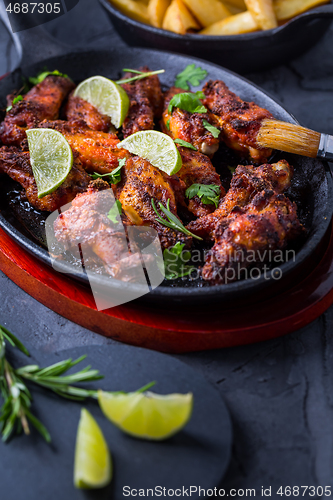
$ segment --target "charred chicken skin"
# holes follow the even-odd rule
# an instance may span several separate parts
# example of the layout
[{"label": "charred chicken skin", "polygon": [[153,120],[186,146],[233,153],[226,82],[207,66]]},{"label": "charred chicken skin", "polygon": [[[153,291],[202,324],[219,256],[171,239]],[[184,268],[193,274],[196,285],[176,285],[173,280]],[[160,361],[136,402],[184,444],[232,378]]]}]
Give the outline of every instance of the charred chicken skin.
[{"label": "charred chicken skin", "polygon": [[26,140],[26,135],[25,130],[37,127],[42,120],[54,120],[58,118],[60,108],[63,102],[75,85],[70,79],[58,76],[51,75],[35,86],[24,96],[22,101],[20,101],[14,105],[11,110],[7,112],[5,119],[0,125],[0,140],[3,144],[19,146]]},{"label": "charred chicken skin", "polygon": [[90,130],[84,122],[69,122],[58,120],[54,121],[44,121],[39,124],[39,128],[49,128],[54,129],[62,133],[70,145],[73,151],[77,153],[78,157],[82,163],[83,168],[89,173],[96,172],[102,174],[112,172],[118,165],[119,159],[128,158],[130,155],[127,150],[116,148],[117,144],[120,142],[118,138],[115,134]]},{"label": "charred chicken skin", "polygon": [[110,185],[99,179],[90,183],[86,192],[79,195],[74,199],[71,208],[59,215],[54,224],[55,235],[58,241],[62,243],[68,249],[75,247],[80,244],[84,259],[88,255],[90,250],[101,259],[108,274],[117,279],[124,281],[132,281],[136,275],[136,268],[142,273],[142,262],[139,254],[131,254],[128,247],[126,235],[120,222],[115,225],[107,216],[114,203],[114,198],[111,193]]},{"label": "charred chicken skin", "polygon": [[[163,96],[159,79],[157,75],[155,75],[130,83],[125,83],[121,85],[128,95],[130,100],[130,106],[128,114],[123,124],[123,134],[125,138],[134,133],[143,130],[150,130],[154,128],[154,118],[159,119],[162,112],[163,100]],[[145,72],[150,72],[149,67],[144,67],[139,70]],[[128,73],[124,76],[124,79],[134,76],[134,74]]]},{"label": "charred chicken skin", "polygon": [[264,163],[271,155],[273,150],[267,149],[258,149],[256,138],[262,122],[265,119],[272,119],[273,115],[253,102],[248,102],[244,101],[238,96],[229,90],[225,83],[219,80],[214,81],[210,80],[202,89],[206,97],[203,103],[215,117],[216,121],[215,125],[222,130],[220,137],[226,144],[230,148],[235,150],[244,156],[248,156],[256,163]]},{"label": "charred chicken skin", "polygon": [[199,152],[212,157],[219,147],[219,139],[214,137],[204,126],[203,119],[212,124],[213,124],[213,119],[209,113],[191,113],[174,107],[171,114],[169,113],[168,108],[170,101],[175,94],[184,93],[183,89],[173,87],[165,93],[164,110],[161,125],[163,132],[169,135],[174,139],[181,139],[191,144],[198,149]]},{"label": "charred chicken skin", "polygon": [[73,200],[78,193],[82,193],[86,190],[91,179],[89,175],[84,171],[78,158],[74,158],[74,164],[71,171],[62,185],[54,192],[39,199],[37,186],[33,174],[30,162],[30,157],[29,152],[22,152],[15,147],[10,147],[4,146],[0,148],[0,172],[8,175],[14,180],[21,184],[25,191],[26,196],[30,204],[38,210],[52,212]]},{"label": "charred chicken skin", "polygon": [[169,200],[169,208],[172,213],[177,216],[177,206],[174,192],[171,186],[171,182],[169,177],[158,169],[154,167],[147,161],[138,157],[133,157],[127,160],[122,177],[122,182],[116,185],[116,196],[121,203],[123,209],[131,224],[141,226],[143,225],[151,227],[157,231],[163,249],[173,246],[179,241],[189,247],[192,241],[191,237],[185,235],[161,224],[156,220],[156,214],[153,208],[151,199],[154,203],[162,218],[165,218],[164,214],[159,210],[159,201],[166,207]]},{"label": "charred chicken skin", "polygon": [[69,122],[77,121],[81,121],[85,123],[91,130],[105,132],[109,132],[113,128],[111,124],[111,119],[107,116],[102,114],[92,105],[79,97],[75,97],[72,92],[68,99],[67,104],[65,109],[65,113],[66,117]]}]

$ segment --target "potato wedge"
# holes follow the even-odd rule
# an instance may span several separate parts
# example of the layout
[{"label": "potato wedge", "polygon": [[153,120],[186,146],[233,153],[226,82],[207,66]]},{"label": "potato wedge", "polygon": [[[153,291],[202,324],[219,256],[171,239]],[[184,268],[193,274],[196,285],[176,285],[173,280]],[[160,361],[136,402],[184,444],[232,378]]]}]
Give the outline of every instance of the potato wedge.
[{"label": "potato wedge", "polygon": [[113,5],[126,15],[140,22],[144,23],[149,24],[149,20],[148,11],[147,5],[139,1],[131,0],[109,0],[112,5]]},{"label": "potato wedge", "polygon": [[182,34],[186,34],[187,30],[192,29],[200,29],[200,26],[182,1],[183,0],[172,0],[172,1],[165,14],[162,25],[163,29],[172,31],[176,33]]},{"label": "potato wedge", "polygon": [[244,0],[226,0],[226,2],[228,5],[232,5],[236,7],[240,10],[242,11],[247,10],[247,8]]},{"label": "potato wedge", "polygon": [[169,6],[171,2],[171,0],[150,0],[148,6],[148,13],[150,21],[150,23],[154,26],[158,28],[161,28],[166,11]]},{"label": "potato wedge", "polygon": [[230,11],[232,15],[240,13],[245,11],[246,9],[247,11],[246,7],[243,9],[242,9],[237,6],[226,1],[224,3],[225,7],[227,7],[229,11]]},{"label": "potato wedge", "polygon": [[224,19],[232,15],[230,11],[226,8],[222,2],[218,0],[183,0],[186,5],[191,12],[203,27],[207,27],[211,24]]},{"label": "potato wedge", "polygon": [[273,0],[245,0],[246,5],[249,10],[261,29],[265,30],[272,29],[278,26],[277,20],[275,14],[273,6]]},{"label": "potato wedge", "polygon": [[274,0],[273,4],[276,16],[279,21],[284,21],[294,17],[310,9],[322,4],[329,3],[329,0]]},{"label": "potato wedge", "polygon": [[229,17],[223,20],[213,24],[203,30],[199,32],[199,34],[208,35],[223,36],[230,35],[234,35],[253,32],[259,29],[258,24],[249,11],[247,11]]}]

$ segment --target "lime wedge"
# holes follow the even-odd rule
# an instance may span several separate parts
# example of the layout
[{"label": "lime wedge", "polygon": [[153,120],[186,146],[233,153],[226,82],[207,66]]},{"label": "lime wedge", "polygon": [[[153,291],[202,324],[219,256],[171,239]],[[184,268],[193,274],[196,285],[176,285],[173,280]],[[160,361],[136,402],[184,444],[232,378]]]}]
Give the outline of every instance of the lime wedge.
[{"label": "lime wedge", "polygon": [[26,131],[28,141],[30,156],[30,161],[38,190],[38,199],[54,191],[64,182],[72,167],[73,163],[73,156],[71,148],[67,141],[61,133],[52,129],[31,129]]},{"label": "lime wedge", "polygon": [[141,393],[136,392],[124,394],[98,391],[98,400],[101,408],[106,417],[123,431],[135,437],[153,440],[163,440],[173,435],[183,428],[191,417],[193,405],[193,396],[191,393],[183,394],[158,395],[151,392]]},{"label": "lime wedge", "polygon": [[94,76],[85,80],[79,84],[74,93],[74,96],[79,97],[93,105],[101,113],[110,117],[113,125],[117,128],[121,126],[125,119],[129,109],[130,101],[128,95],[122,87],[113,81],[101,76]]},{"label": "lime wedge", "polygon": [[96,421],[88,411],[83,407],[77,433],[75,453],[74,474],[74,485],[78,488],[101,488],[109,484],[112,478],[112,462],[108,447],[101,430]]},{"label": "lime wedge", "polygon": [[153,130],[143,130],[135,133],[131,135],[117,145],[118,148],[123,148],[136,155],[149,161],[153,165],[169,175],[173,175],[180,170],[182,166],[182,162],[180,154],[172,138],[161,132]]}]

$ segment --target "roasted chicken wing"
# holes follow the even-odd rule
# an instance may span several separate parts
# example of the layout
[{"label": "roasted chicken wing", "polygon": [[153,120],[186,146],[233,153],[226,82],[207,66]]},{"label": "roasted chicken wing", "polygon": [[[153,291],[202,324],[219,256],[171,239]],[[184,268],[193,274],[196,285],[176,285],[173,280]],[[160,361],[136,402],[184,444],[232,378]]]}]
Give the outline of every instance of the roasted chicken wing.
[{"label": "roasted chicken wing", "polygon": [[22,142],[26,139],[26,129],[35,128],[43,120],[54,120],[58,118],[60,108],[63,102],[75,85],[70,79],[58,76],[54,76],[50,75],[41,82],[32,88],[23,98],[23,100],[15,104],[10,111],[8,111],[4,121],[0,125],[0,140],[3,144],[20,146]]},{"label": "roasted chicken wing", "polygon": [[273,118],[273,115],[253,102],[248,102],[244,101],[238,96],[229,90],[225,83],[219,80],[213,81],[211,80],[202,88],[206,98],[203,102],[210,112],[215,115],[216,121],[215,125],[222,130],[220,137],[226,144],[230,148],[235,150],[245,156],[250,157],[255,163],[264,163],[271,155],[273,150],[267,149],[259,149],[256,142],[256,138],[262,121],[268,118]]},{"label": "roasted chicken wing", "polygon": [[37,186],[33,174],[30,162],[30,157],[29,152],[21,152],[15,147],[10,147],[4,146],[0,148],[0,172],[8,175],[14,180],[21,184],[25,191],[29,203],[37,209],[43,211],[53,212],[55,210],[72,201],[78,193],[81,193],[86,190],[91,179],[89,175],[84,171],[78,158],[74,158],[74,164],[68,176],[61,186],[54,192],[39,199]]},{"label": "roasted chicken wing", "polygon": [[92,105],[79,97],[75,97],[73,93],[69,96],[65,110],[66,119],[71,122],[76,121],[82,121],[92,130],[105,132],[109,132],[112,127],[110,117],[102,114]]},{"label": "roasted chicken wing", "polygon": [[197,151],[212,157],[219,147],[219,139],[214,137],[204,126],[203,120],[206,120],[207,122],[212,124],[213,120],[209,113],[191,113],[174,107],[171,114],[169,113],[168,108],[170,101],[175,94],[184,93],[184,90],[174,87],[173,87],[165,93],[164,110],[161,124],[163,132],[170,135],[174,139],[181,139],[191,144],[199,150]]}]

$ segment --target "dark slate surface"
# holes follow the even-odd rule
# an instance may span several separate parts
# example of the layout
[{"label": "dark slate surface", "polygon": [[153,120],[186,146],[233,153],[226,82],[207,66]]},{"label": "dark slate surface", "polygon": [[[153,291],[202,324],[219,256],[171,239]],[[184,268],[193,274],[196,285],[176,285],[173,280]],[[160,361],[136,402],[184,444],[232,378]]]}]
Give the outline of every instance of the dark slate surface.
[{"label": "dark slate surface", "polygon": [[[282,498],[275,494],[280,485],[333,486],[333,307],[327,313],[304,329],[286,337],[254,345],[212,352],[176,356],[198,370],[220,391],[231,413],[234,427],[234,445],[231,463],[222,485],[227,490],[234,488],[256,488],[258,497],[262,486],[272,486],[272,498]],[[283,103],[303,125],[333,134],[333,25],[321,42],[308,53],[289,64],[269,71],[248,75],[250,79],[264,88]],[[4,276],[0,275],[1,322],[35,347],[47,352],[77,346],[113,343],[60,317],[31,298]],[[81,0],[78,6],[65,17],[48,23],[48,29],[61,40],[72,45],[120,46],[124,44],[113,31],[96,0]],[[0,74],[9,69],[13,56],[4,30],[0,27]]]}]

